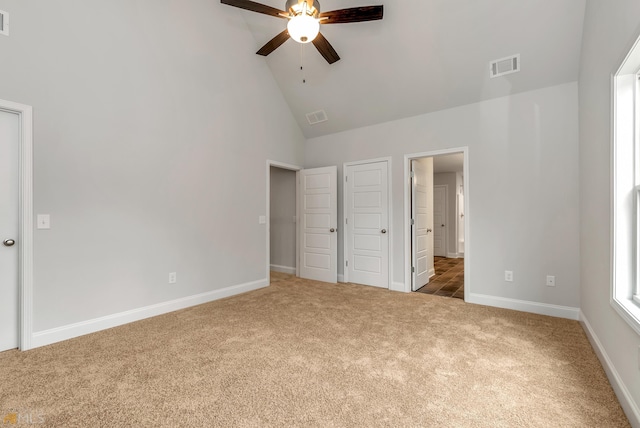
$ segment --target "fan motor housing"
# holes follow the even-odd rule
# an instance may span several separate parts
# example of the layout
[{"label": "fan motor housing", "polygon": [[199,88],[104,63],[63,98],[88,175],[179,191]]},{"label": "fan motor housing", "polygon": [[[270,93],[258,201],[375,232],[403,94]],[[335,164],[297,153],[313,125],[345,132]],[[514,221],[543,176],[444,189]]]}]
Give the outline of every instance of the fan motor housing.
[{"label": "fan motor housing", "polygon": [[[308,4],[307,0],[287,0],[285,9],[293,16],[299,13],[302,8],[300,5],[305,2]],[[320,5],[318,1],[314,0],[313,3],[313,8],[306,9],[311,12],[311,16],[315,18],[320,14]]]}]

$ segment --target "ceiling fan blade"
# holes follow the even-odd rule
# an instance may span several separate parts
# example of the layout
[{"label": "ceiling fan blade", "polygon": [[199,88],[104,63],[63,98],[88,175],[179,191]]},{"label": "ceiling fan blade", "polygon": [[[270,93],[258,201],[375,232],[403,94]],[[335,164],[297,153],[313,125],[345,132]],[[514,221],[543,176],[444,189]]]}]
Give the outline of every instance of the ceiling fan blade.
[{"label": "ceiling fan blade", "polygon": [[273,16],[280,18],[286,19],[286,16],[281,16],[280,14],[287,14],[283,11],[266,5],[247,0],[221,0],[221,3],[224,4],[236,7],[255,12]]},{"label": "ceiling fan blade", "polygon": [[289,39],[290,37],[287,29],[277,35],[263,46],[257,53],[258,55],[267,56]]},{"label": "ceiling fan blade", "polygon": [[379,20],[383,19],[383,5],[378,6],[373,6],[357,7],[331,11],[321,13],[319,16],[321,24],[328,24],[349,23]]},{"label": "ceiling fan blade", "polygon": [[312,42],[317,49],[320,53],[327,61],[330,65],[336,62],[341,59],[340,58],[336,51],[323,35],[320,32]]}]

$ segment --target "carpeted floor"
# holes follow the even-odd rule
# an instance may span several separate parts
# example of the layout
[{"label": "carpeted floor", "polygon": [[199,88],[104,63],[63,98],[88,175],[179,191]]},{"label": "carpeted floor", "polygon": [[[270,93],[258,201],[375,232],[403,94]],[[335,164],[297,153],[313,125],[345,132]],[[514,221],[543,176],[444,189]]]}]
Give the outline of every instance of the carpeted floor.
[{"label": "carpeted floor", "polygon": [[350,284],[336,285],[283,277],[267,288],[22,353],[15,351],[0,354],[0,418],[30,417],[41,426],[72,427],[250,427],[260,426],[377,427],[621,427],[629,426],[603,371],[578,322],[467,304],[460,300],[416,293],[406,294]]}]

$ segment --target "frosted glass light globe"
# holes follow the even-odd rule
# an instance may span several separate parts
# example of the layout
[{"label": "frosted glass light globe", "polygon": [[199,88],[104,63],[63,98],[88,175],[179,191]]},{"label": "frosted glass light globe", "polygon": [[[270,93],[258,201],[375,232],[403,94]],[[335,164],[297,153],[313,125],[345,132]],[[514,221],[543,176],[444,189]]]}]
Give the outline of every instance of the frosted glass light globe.
[{"label": "frosted glass light globe", "polygon": [[320,25],[318,20],[306,14],[302,14],[291,18],[287,26],[289,34],[297,43],[308,43],[314,40],[319,33]]}]

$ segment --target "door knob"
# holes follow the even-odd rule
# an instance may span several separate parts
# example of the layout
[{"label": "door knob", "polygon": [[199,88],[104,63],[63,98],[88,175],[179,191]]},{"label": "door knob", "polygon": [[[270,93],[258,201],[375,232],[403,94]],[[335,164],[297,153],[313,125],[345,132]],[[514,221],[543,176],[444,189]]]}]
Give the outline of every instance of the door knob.
[{"label": "door knob", "polygon": [[432,229],[427,229],[427,233],[432,232]]},{"label": "door knob", "polygon": [[381,233],[385,234],[387,232],[386,229],[382,229],[381,232]]},{"label": "door knob", "polygon": [[441,227],[444,227],[445,225],[446,224],[442,224]]},{"label": "door knob", "polygon": [[11,239],[7,239],[3,241],[4,246],[9,247],[13,246],[15,244],[15,240]]},{"label": "door knob", "polygon": [[336,229],[332,228],[330,230],[331,233],[335,232],[335,230]]}]

